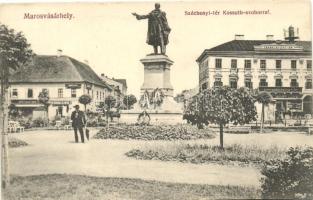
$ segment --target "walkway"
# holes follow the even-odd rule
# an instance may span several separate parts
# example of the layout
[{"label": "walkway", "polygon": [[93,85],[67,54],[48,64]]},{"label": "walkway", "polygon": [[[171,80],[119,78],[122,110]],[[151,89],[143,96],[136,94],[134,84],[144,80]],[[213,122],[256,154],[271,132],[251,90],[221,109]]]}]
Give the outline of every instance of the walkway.
[{"label": "walkway", "polygon": [[[85,144],[79,143],[80,144],[73,143],[73,131],[31,131],[20,134],[13,134],[14,137],[21,139],[27,142],[29,146],[14,149],[10,149],[10,169],[12,174],[25,175],[50,174],[55,173],[80,174],[83,175],[107,177],[119,177],[138,178],[148,180],[155,180],[169,182],[200,184],[225,185],[242,185],[259,186],[260,173],[258,169],[251,167],[245,167],[210,164],[190,164],[174,162],[165,162],[154,160],[150,161],[133,159],[123,155],[128,151],[132,149],[151,144],[164,144],[172,142],[153,141],[149,142],[145,141],[100,140],[91,140]],[[225,143],[237,142],[244,143],[261,143],[267,145],[274,143],[287,143],[287,145],[302,144],[309,141],[312,143],[313,136],[308,136],[300,134],[295,138],[295,134],[286,133],[286,134],[262,134],[239,135],[225,134]],[[217,139],[202,141],[195,142],[218,143]]]}]

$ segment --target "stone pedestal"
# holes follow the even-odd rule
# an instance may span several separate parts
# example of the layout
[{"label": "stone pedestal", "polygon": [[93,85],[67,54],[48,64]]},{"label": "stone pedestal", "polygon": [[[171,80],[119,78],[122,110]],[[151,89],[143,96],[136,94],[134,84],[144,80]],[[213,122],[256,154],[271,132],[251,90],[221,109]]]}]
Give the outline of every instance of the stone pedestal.
[{"label": "stone pedestal", "polygon": [[[182,115],[183,111],[183,105],[178,103],[174,101],[173,94],[173,87],[170,81],[170,70],[171,66],[174,62],[165,55],[157,54],[151,54],[140,60],[144,67],[144,82],[141,88],[141,96],[148,92],[150,99],[152,93],[157,89],[162,92],[163,96],[163,101],[160,106],[149,105],[149,107],[144,109],[149,113],[151,119],[150,124],[170,124],[183,123]],[[132,110],[125,110],[121,111],[121,115],[120,122],[129,123],[136,123],[138,116],[143,110],[138,102]]]},{"label": "stone pedestal", "polygon": [[142,96],[146,90],[150,93],[154,91],[156,88],[161,89],[165,97],[169,97],[167,96],[173,97],[173,87],[170,82],[170,68],[173,63],[174,62],[167,57],[169,56],[164,55],[156,54],[158,55],[152,54],[153,55],[148,55],[144,58],[140,60],[141,62],[144,66],[144,82],[141,88],[141,94]]},{"label": "stone pedestal", "polygon": [[159,54],[151,54],[140,60],[144,67],[144,82],[141,88],[141,95],[143,95],[146,91],[150,94],[158,88],[164,95],[163,99],[163,103],[157,108],[150,107],[149,110],[157,110],[161,111],[170,112],[181,113],[182,111],[181,105],[176,103],[173,98],[173,87],[170,81],[170,69],[172,64],[174,63],[168,56]]}]

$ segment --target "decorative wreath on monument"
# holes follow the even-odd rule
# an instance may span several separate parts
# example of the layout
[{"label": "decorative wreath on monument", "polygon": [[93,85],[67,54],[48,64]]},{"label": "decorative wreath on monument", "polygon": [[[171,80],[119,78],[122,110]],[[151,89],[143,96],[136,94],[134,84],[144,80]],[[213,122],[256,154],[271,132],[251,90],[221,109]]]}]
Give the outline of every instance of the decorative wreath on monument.
[{"label": "decorative wreath on monument", "polygon": [[150,100],[151,99],[150,96],[149,91],[148,93],[147,89],[141,97],[139,103],[141,108],[149,108]]},{"label": "decorative wreath on monument", "polygon": [[150,103],[155,105],[159,106],[163,103],[164,95],[164,94],[161,89],[157,88],[152,92],[151,96],[153,97],[150,99]]}]

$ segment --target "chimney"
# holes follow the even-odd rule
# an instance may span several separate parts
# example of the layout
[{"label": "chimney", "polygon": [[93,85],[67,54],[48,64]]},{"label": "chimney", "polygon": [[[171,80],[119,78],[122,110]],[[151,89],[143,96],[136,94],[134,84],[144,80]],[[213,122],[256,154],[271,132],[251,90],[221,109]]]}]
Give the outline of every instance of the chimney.
[{"label": "chimney", "polygon": [[88,65],[89,65],[89,61],[88,60],[84,60],[84,63]]},{"label": "chimney", "polygon": [[62,49],[57,49],[57,55],[58,57],[62,56],[62,52],[63,53]]},{"label": "chimney", "polygon": [[104,73],[101,73],[101,77],[105,77]]},{"label": "chimney", "polygon": [[235,34],[235,40],[244,40],[244,35],[240,34]]},{"label": "chimney", "polygon": [[274,40],[274,35],[266,35],[266,40]]}]

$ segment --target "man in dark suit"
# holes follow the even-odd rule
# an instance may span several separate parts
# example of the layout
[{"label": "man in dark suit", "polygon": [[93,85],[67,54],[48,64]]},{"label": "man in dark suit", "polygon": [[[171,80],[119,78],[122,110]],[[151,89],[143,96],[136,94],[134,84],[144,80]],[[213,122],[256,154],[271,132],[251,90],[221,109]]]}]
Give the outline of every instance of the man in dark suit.
[{"label": "man in dark suit", "polygon": [[78,143],[78,138],[77,131],[78,129],[80,134],[81,140],[81,142],[84,143],[84,136],[83,127],[84,127],[86,123],[86,119],[84,114],[83,112],[79,110],[79,105],[74,105],[75,111],[73,111],[71,115],[72,125],[74,129],[75,137],[75,142]]}]

